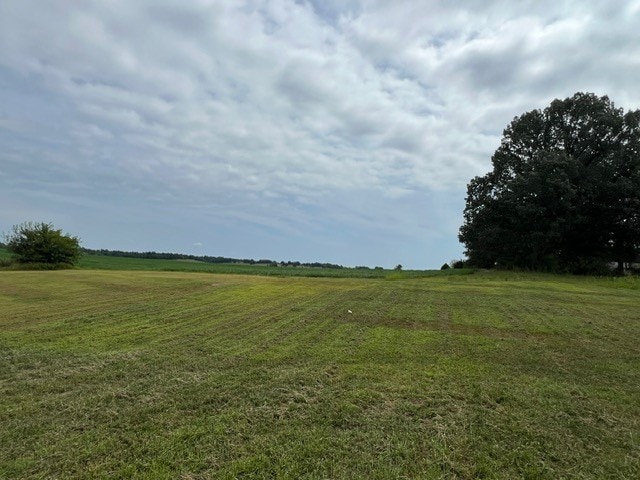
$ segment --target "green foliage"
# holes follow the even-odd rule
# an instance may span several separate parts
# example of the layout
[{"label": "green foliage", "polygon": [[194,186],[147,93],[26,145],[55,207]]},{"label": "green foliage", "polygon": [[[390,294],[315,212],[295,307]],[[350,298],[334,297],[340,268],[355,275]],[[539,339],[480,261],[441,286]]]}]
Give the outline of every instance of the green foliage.
[{"label": "green foliage", "polygon": [[2,243],[2,246],[0,246],[0,268],[6,269],[5,268],[11,267],[14,262],[14,261],[10,253],[6,249]]},{"label": "green foliage", "polygon": [[27,222],[13,227],[10,233],[5,235],[6,249],[13,254],[19,263],[31,265],[34,269],[46,269],[72,265],[76,263],[81,256],[81,251],[78,238],[65,234],[59,229],[55,229],[52,224]]},{"label": "green foliage", "polygon": [[444,263],[441,267],[440,270],[447,270],[451,268],[449,264],[448,263]]},{"label": "green foliage", "polygon": [[459,259],[457,260],[452,260],[451,263],[451,268],[456,269],[463,269],[466,267],[466,263],[465,260]]},{"label": "green foliage", "polygon": [[402,268],[403,268],[401,264],[399,264],[395,266],[394,269],[395,270],[402,270]]},{"label": "green foliage", "polygon": [[0,268],[4,268],[12,266],[13,262],[14,261],[10,258],[0,258]]},{"label": "green foliage", "polygon": [[468,186],[464,221],[459,237],[464,244],[471,264],[482,267],[511,267],[557,271],[562,270],[585,273],[601,270],[608,261],[633,262],[640,251],[640,109],[626,114],[607,98],[578,92],[573,97],[554,101],[544,111],[534,110],[518,117],[505,129],[502,142],[492,158],[493,170],[484,176],[472,179]]}]

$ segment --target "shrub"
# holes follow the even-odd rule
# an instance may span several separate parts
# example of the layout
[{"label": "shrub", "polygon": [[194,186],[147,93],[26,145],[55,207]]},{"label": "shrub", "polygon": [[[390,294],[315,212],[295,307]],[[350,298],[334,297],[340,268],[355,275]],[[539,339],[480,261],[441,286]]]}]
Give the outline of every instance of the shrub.
[{"label": "shrub", "polygon": [[24,264],[38,264],[38,268],[46,268],[73,265],[78,261],[81,255],[81,251],[78,238],[65,234],[59,229],[55,229],[52,224],[26,222],[19,225],[15,225],[10,233],[5,235],[6,248],[12,253],[17,261]]},{"label": "shrub", "polygon": [[4,268],[9,267],[13,264],[13,260],[9,258],[0,258],[0,268]]}]

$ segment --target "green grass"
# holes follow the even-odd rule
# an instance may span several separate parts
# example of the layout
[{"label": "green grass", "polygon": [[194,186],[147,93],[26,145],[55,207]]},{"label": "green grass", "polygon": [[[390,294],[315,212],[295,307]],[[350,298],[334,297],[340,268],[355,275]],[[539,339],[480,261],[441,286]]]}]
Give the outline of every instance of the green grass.
[{"label": "green grass", "polygon": [[[333,268],[300,267],[288,266],[271,266],[260,264],[255,265],[236,263],[225,264],[200,262],[192,260],[169,260],[119,257],[89,254],[83,255],[75,268],[94,270],[160,271],[171,272],[205,272],[209,273],[272,276],[283,277],[320,277],[343,278],[381,278],[394,279],[457,275],[466,275],[474,272],[469,269],[462,269],[442,271],[416,270],[407,270],[401,271],[381,269],[345,268],[341,269]],[[47,270],[63,268],[69,268],[62,265],[30,264],[23,264],[15,263],[5,265],[3,261],[11,260],[11,254],[4,248],[0,247],[0,271],[17,270]]]},{"label": "green grass", "polygon": [[464,275],[474,272],[469,269],[452,269],[444,271],[414,270],[405,270],[401,271],[381,269],[343,268],[328,268],[256,265],[244,264],[226,264],[208,263],[189,260],[169,260],[117,257],[98,255],[84,255],[77,266],[82,269],[163,271],[184,272],[203,272],[225,274],[235,274],[292,277],[321,277],[344,278],[384,278],[393,279],[457,275]]},{"label": "green grass", "polygon": [[427,278],[373,279],[294,278],[173,272],[69,270],[50,272],[0,272],[0,478],[295,478],[506,478],[638,478],[640,474],[640,281],[636,279],[597,279],[497,272]]}]

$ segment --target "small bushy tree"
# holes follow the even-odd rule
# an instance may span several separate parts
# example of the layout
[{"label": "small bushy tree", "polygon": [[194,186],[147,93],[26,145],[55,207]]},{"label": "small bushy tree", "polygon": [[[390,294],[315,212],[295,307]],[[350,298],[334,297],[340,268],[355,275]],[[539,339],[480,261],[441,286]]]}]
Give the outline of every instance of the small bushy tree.
[{"label": "small bushy tree", "polygon": [[19,263],[31,263],[73,265],[78,261],[81,255],[80,242],[78,238],[64,233],[59,229],[55,229],[51,223],[40,223],[26,222],[22,224],[13,226],[12,231],[4,236],[6,247],[15,257]]}]

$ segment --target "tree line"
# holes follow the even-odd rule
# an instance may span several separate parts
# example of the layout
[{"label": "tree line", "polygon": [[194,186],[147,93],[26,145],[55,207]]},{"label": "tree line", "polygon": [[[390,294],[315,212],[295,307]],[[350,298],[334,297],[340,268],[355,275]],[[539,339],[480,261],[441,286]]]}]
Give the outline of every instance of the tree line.
[{"label": "tree line", "polygon": [[195,255],[175,253],[150,251],[142,252],[100,249],[93,249],[83,248],[82,250],[85,254],[92,255],[101,255],[115,257],[137,258],[146,259],[181,260],[190,260],[217,264],[226,263],[224,264],[233,263],[254,265],[280,266],[325,268],[340,269],[344,266],[331,263],[288,261],[276,261],[268,259],[244,259],[220,256]]}]

